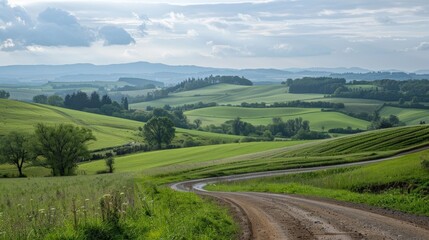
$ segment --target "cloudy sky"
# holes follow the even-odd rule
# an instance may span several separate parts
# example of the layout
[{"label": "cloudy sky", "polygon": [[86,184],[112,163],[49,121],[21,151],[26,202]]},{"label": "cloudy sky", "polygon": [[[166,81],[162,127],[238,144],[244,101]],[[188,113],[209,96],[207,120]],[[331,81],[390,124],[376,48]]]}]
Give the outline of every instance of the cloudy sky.
[{"label": "cloudy sky", "polygon": [[295,67],[362,67],[375,70],[392,69],[411,71],[429,68],[429,0],[299,0],[277,1],[251,0],[221,0],[217,1],[199,0],[158,1],[152,0],[143,1],[131,0],[118,1],[100,0],[0,0],[0,65],[27,64],[43,64],[88,63],[101,64],[146,61],[178,65],[188,64],[218,67],[251,68],[262,67],[284,68]]}]

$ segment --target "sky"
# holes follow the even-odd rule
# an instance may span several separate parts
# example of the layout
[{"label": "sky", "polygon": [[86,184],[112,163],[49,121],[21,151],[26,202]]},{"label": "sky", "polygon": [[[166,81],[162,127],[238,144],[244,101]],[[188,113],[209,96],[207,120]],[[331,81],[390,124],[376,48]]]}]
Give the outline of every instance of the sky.
[{"label": "sky", "polygon": [[102,0],[0,0],[0,65],[35,64],[61,64],[82,63],[105,64],[145,61],[177,65],[192,65],[235,68],[279,68],[338,67],[359,67],[375,70],[385,70],[396,69],[406,71],[429,69],[429,0],[423,0],[288,0],[284,1],[254,0],[220,0],[216,1],[198,0],[157,1],[153,0],[140,1],[132,0],[116,1]]}]

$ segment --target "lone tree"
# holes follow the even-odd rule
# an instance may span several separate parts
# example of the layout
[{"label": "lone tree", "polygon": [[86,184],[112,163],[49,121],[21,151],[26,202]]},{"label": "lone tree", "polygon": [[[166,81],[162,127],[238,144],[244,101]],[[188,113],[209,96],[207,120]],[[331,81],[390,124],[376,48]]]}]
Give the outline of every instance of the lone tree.
[{"label": "lone tree", "polygon": [[91,130],[84,128],[82,128],[68,124],[62,124],[54,126],[47,126],[40,123],[36,125],[35,133],[34,152],[39,156],[43,157],[43,165],[52,169],[52,174],[55,176],[64,176],[73,174],[78,162],[89,156],[89,152],[86,143],[89,141],[97,139],[93,135]]},{"label": "lone tree", "polygon": [[115,172],[114,171],[114,160],[113,156],[109,156],[109,157],[105,159],[105,163],[108,168],[108,172],[111,173]]},{"label": "lone tree", "polygon": [[175,136],[175,131],[174,124],[169,118],[165,117],[155,117],[150,119],[143,128],[143,136],[146,142],[153,146],[155,146],[159,149],[161,149],[163,143],[169,145]]},{"label": "lone tree", "polygon": [[17,168],[19,173],[19,177],[24,177],[22,170],[24,163],[30,159],[29,143],[30,139],[28,135],[21,133],[16,132],[12,132],[0,139],[0,163],[7,163],[15,165]]}]

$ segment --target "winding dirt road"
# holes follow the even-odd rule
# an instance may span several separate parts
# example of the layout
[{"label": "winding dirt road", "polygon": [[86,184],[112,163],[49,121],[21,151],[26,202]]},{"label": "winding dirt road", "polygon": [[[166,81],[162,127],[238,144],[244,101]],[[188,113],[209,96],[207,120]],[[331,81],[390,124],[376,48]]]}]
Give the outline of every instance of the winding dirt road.
[{"label": "winding dirt road", "polygon": [[353,166],[389,160],[401,156],[398,155],[394,157],[371,161],[314,168],[285,170],[268,172],[246,174],[188,181],[172,184],[172,188],[179,191],[193,191],[201,195],[209,196],[229,205],[241,227],[242,231],[240,239],[259,239],[263,240],[288,239],[406,239],[429,239],[429,218],[380,209],[332,200],[278,194],[245,192],[236,193],[222,192],[209,192],[203,189],[204,185],[222,181],[234,181],[268,176],[306,172],[339,167]]}]

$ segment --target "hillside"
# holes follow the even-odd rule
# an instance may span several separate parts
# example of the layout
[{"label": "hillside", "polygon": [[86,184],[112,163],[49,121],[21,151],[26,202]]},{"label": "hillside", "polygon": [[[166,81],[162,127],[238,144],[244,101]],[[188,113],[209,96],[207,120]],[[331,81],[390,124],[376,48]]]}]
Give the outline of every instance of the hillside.
[{"label": "hillside", "polygon": [[260,86],[242,86],[226,84],[218,84],[212,86],[184,92],[170,94],[169,97],[147,102],[143,102],[129,105],[131,108],[138,109],[144,109],[148,106],[161,107],[167,104],[173,106],[202,102],[206,103],[211,102],[216,102],[219,104],[229,104],[238,105],[244,102],[254,103],[255,102],[264,102],[268,103],[289,101],[298,100],[307,100],[324,98],[322,94],[286,94],[287,87],[279,84]]},{"label": "hillside", "polygon": [[267,125],[272,123],[272,118],[279,117],[285,121],[299,117],[301,117],[305,120],[309,120],[311,129],[321,131],[323,126],[326,131],[331,128],[345,128],[349,126],[353,128],[366,129],[369,124],[369,122],[351,117],[341,113],[335,112],[322,112],[320,108],[250,108],[234,107],[221,106],[217,107],[203,108],[185,112],[188,119],[192,121],[196,119],[202,120],[202,125],[211,125],[209,124],[219,125],[229,120],[239,117],[244,121],[256,125]]},{"label": "hillside", "polygon": [[407,124],[407,125],[418,124],[421,122],[419,121],[424,121],[429,124],[429,110],[425,109],[402,108],[392,107],[383,107],[381,111],[380,110],[380,115],[384,117],[389,117],[390,115],[394,115],[398,117],[400,121],[401,121]]},{"label": "hillside", "polygon": [[[90,149],[97,149],[122,145],[130,142],[143,140],[137,134],[138,127],[142,127],[145,123],[125,119],[93,114],[84,112],[44,105],[27,103],[16,101],[0,99],[0,133],[5,134],[11,131],[19,131],[32,132],[35,124],[40,122],[50,124],[68,123],[86,127],[92,130],[97,139],[97,141],[90,144]],[[222,141],[230,141],[240,138],[235,136],[210,133],[181,129],[177,129],[177,134],[179,137],[184,135],[198,138],[208,140],[212,139]]]}]

